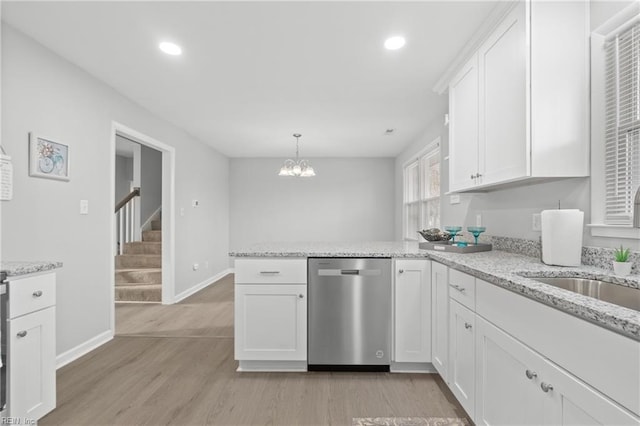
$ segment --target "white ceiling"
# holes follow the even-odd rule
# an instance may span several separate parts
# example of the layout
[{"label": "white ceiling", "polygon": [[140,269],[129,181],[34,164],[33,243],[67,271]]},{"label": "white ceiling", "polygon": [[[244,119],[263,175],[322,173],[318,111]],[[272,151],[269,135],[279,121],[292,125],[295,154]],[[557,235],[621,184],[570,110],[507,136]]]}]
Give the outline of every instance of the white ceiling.
[{"label": "white ceiling", "polygon": [[[308,157],[355,156],[381,157],[396,156],[423,131],[433,119],[442,119],[447,100],[431,91],[434,84],[495,6],[496,1],[362,2],[183,2],[18,2],[2,1],[2,19],[108,84],[134,101],[231,157],[284,157],[293,155],[295,145],[294,132],[302,133],[301,154]],[[183,46],[183,56],[171,57],[160,52],[156,45],[167,38]],[[382,46],[386,37],[399,34],[406,36],[407,45],[399,51],[387,51]],[[384,136],[386,128],[396,129],[392,136]]]}]

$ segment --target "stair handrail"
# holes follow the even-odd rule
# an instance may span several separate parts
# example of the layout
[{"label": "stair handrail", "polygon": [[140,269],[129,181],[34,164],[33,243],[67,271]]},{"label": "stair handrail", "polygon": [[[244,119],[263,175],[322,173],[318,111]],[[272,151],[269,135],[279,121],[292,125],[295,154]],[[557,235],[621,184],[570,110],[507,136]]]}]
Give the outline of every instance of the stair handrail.
[{"label": "stair handrail", "polygon": [[134,187],[132,191],[127,195],[119,202],[116,204],[115,209],[115,213],[116,213],[121,209],[130,201],[137,196],[140,196],[140,188],[138,187]]},{"label": "stair handrail", "polygon": [[139,231],[136,230],[136,205],[133,201],[136,197],[140,196],[140,187],[134,187],[133,190],[118,203],[115,208],[115,215],[117,231],[117,237],[116,244],[117,248],[116,253],[118,255],[123,255],[125,244],[135,241],[139,239]]}]

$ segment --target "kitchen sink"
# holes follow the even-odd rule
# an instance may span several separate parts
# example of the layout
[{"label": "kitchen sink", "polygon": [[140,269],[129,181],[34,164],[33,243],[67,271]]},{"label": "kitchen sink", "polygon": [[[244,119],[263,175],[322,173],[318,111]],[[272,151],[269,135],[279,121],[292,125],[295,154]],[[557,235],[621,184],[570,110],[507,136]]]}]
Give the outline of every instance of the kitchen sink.
[{"label": "kitchen sink", "polygon": [[633,288],[598,280],[567,277],[528,277],[537,281],[580,294],[598,299],[607,302],[635,310],[640,312],[640,289]]}]

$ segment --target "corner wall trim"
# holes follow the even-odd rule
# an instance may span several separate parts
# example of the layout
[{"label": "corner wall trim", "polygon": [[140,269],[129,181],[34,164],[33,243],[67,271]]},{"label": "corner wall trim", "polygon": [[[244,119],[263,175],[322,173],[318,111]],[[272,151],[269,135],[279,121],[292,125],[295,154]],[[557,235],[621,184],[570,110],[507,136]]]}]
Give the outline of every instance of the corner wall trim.
[{"label": "corner wall trim", "polygon": [[108,330],[97,335],[69,350],[61,354],[56,357],[56,370],[68,364],[113,339],[114,335],[113,330]]},{"label": "corner wall trim", "polygon": [[175,296],[173,303],[177,303],[197,292],[200,290],[209,286],[220,280],[222,278],[231,273],[233,273],[233,269],[227,268],[221,272],[211,277],[206,279],[199,283]]}]

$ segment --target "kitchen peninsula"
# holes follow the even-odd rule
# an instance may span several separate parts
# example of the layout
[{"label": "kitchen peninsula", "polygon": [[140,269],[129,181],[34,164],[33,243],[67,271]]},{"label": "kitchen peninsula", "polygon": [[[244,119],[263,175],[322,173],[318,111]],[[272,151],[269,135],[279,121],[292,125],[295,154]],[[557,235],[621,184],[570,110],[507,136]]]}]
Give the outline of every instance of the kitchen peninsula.
[{"label": "kitchen peninsula", "polygon": [[[640,316],[637,311],[543,283],[533,278],[574,277],[607,281],[640,291],[640,276],[620,277],[596,266],[558,267],[543,264],[538,258],[499,250],[466,254],[420,250],[416,242],[373,242],[369,243],[265,243],[229,253],[236,262],[235,341],[239,371],[307,371],[307,316],[308,258],[391,258],[393,282],[389,302],[393,307],[391,372],[419,371],[439,373],[476,424],[488,423],[489,407],[509,401],[525,415],[531,401],[514,398],[514,389],[538,388],[535,404],[556,404],[558,416],[586,415],[606,424],[640,424],[640,387],[636,379],[640,376]],[[601,369],[602,359],[617,360]]]}]

